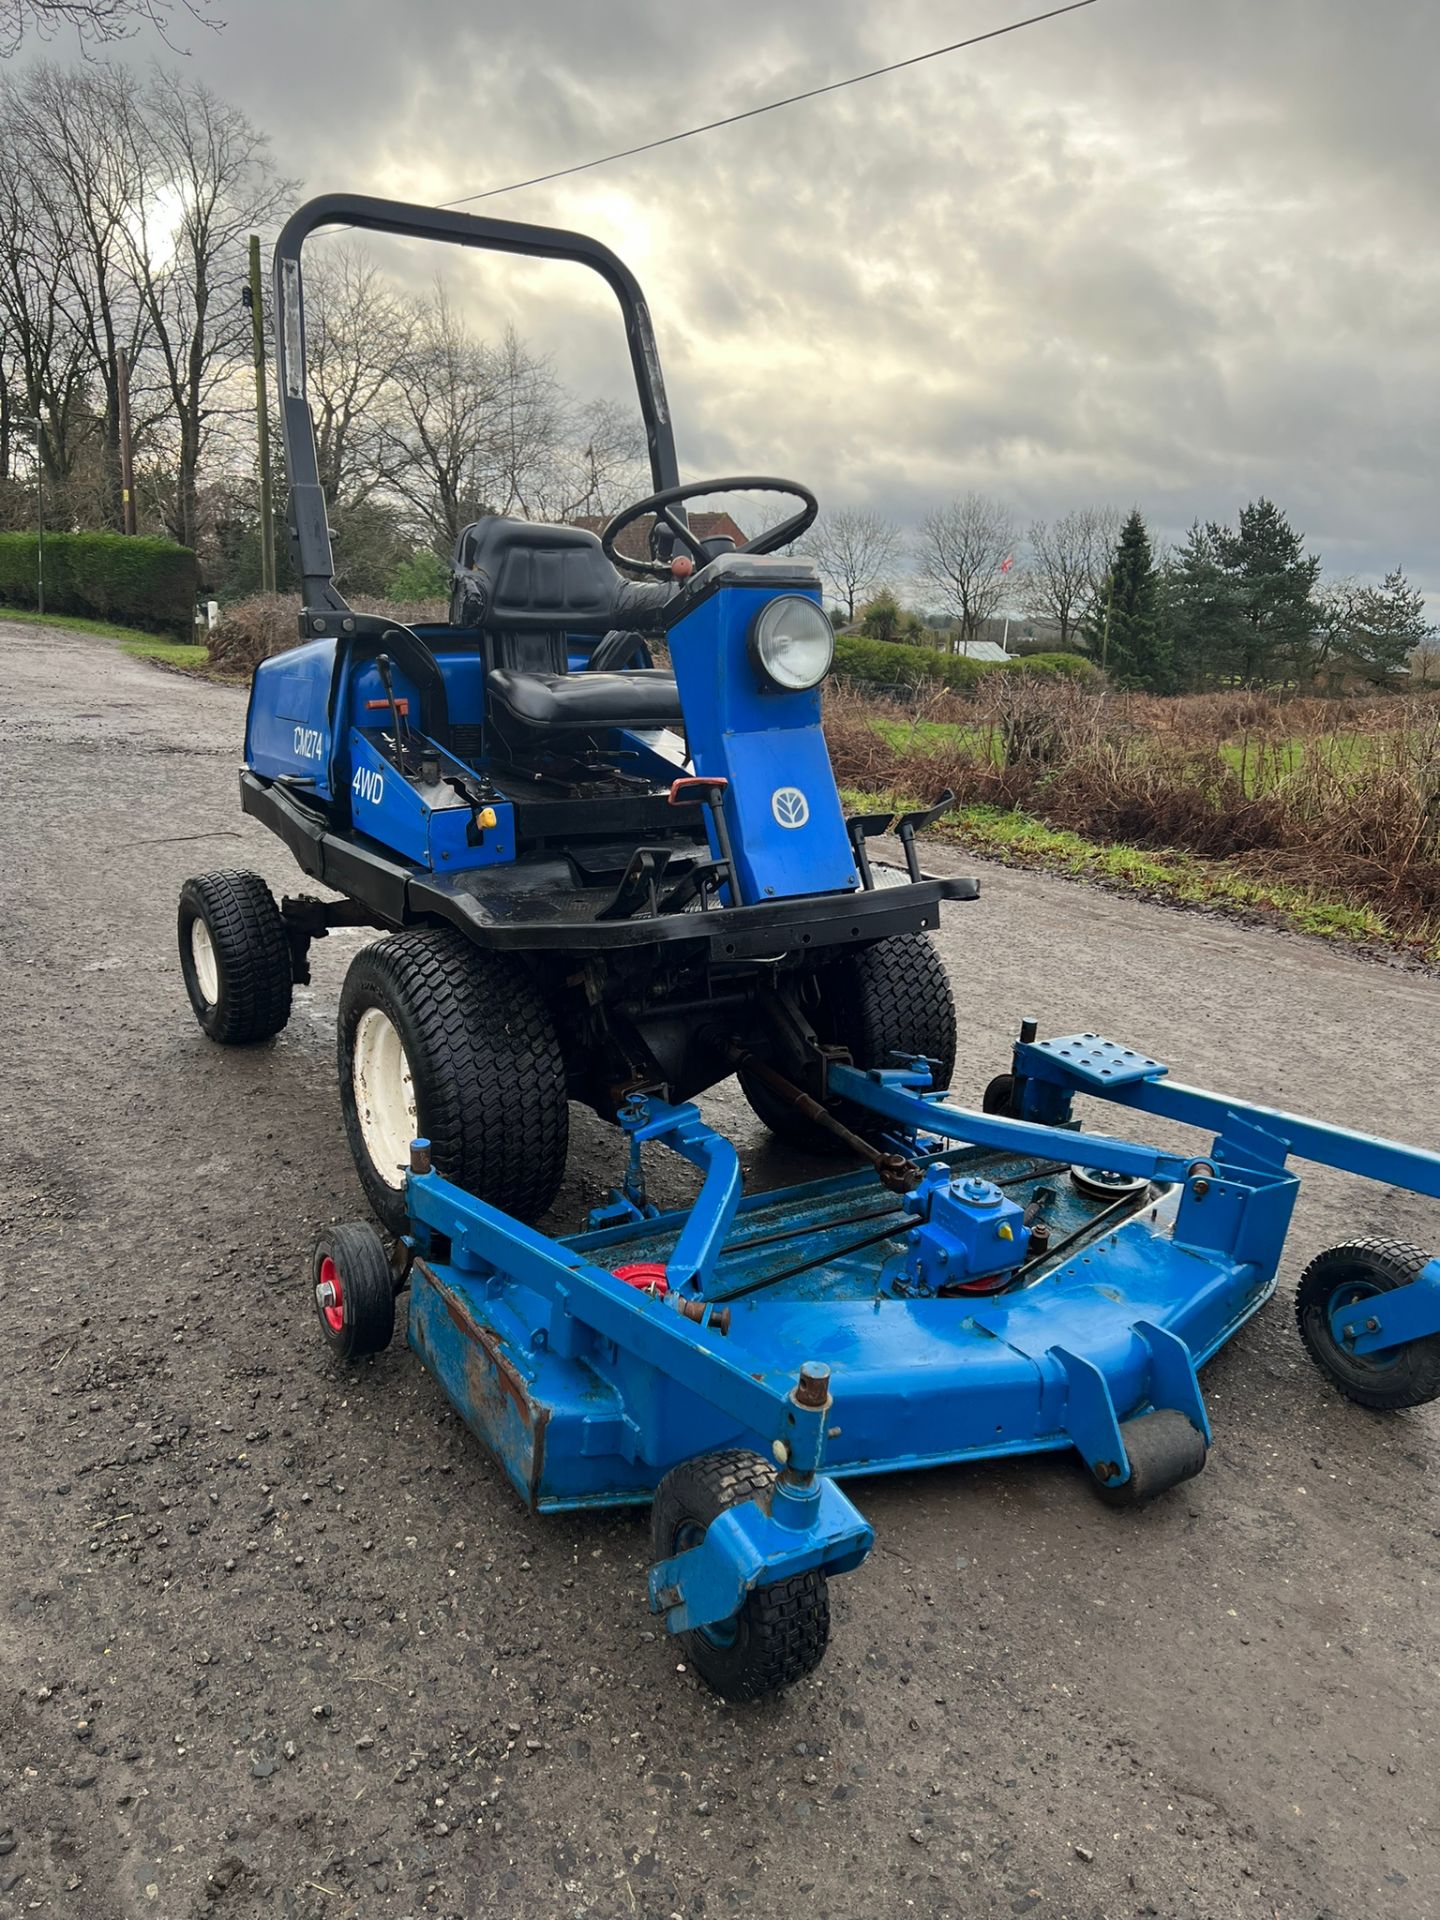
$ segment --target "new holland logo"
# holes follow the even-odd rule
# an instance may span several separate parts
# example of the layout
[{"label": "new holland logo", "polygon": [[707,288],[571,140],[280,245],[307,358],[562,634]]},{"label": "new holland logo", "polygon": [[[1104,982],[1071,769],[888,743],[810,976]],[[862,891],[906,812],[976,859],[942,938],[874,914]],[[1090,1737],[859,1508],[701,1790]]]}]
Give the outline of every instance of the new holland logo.
[{"label": "new holland logo", "polygon": [[777,823],[783,828],[796,829],[803,827],[808,821],[810,813],[808,802],[802,791],[795,787],[781,787],[772,794],[772,812]]}]

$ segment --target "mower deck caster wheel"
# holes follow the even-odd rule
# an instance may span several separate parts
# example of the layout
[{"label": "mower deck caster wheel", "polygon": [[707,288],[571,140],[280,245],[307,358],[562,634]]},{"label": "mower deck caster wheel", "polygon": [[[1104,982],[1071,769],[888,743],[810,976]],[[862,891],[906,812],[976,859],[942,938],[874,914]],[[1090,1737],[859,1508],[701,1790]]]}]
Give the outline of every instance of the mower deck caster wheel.
[{"label": "mower deck caster wheel", "polygon": [[1346,1343],[1346,1327],[1365,1327],[1368,1301],[1416,1279],[1432,1257],[1410,1244],[1379,1238],[1364,1238],[1326,1250],[1311,1261],[1300,1280],[1296,1304],[1299,1331],[1312,1361],[1345,1396],[1360,1405],[1379,1411],[1404,1410],[1440,1398],[1440,1334],[1424,1335],[1400,1346],[1356,1355]]},{"label": "mower deck caster wheel", "polygon": [[1016,1118],[1014,1105],[1015,1087],[1014,1075],[1007,1072],[994,1076],[986,1085],[982,1097],[982,1111],[987,1114]]},{"label": "mower deck caster wheel", "polygon": [[[735,1703],[752,1702],[795,1683],[820,1665],[829,1638],[828,1584],[824,1572],[810,1570],[753,1590],[732,1620],[677,1635],[690,1665],[719,1697]],[[659,1483],[652,1506],[652,1543],[656,1559],[667,1559],[701,1543],[708,1525],[728,1508],[767,1493],[776,1476],[773,1467],[757,1455],[740,1449],[699,1456],[672,1469]]]},{"label": "mower deck caster wheel", "polygon": [[1204,1438],[1185,1415],[1173,1409],[1162,1409],[1123,1423],[1121,1429],[1130,1465],[1130,1475],[1123,1483],[1110,1484],[1092,1474],[1093,1489],[1104,1503],[1115,1508],[1134,1508],[1201,1472],[1209,1452]]},{"label": "mower deck caster wheel", "polygon": [[311,1251],[310,1276],[321,1332],[332,1353],[341,1360],[350,1361],[380,1352],[391,1344],[395,1322],[395,1278],[380,1234],[368,1223],[346,1223],[320,1232]]}]

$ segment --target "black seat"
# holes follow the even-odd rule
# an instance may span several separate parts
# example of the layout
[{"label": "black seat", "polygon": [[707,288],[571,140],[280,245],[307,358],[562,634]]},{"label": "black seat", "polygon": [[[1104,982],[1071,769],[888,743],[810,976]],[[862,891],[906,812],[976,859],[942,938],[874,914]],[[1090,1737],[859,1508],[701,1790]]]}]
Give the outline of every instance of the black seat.
[{"label": "black seat", "polygon": [[572,730],[665,726],[681,722],[681,707],[673,675],[650,668],[628,671],[568,671],[567,634],[620,635],[661,630],[660,615],[675,588],[667,582],[643,583],[624,580],[603,554],[598,537],[587,529],[489,516],[462,531],[452,566],[451,625],[483,631],[487,698],[524,727]]},{"label": "black seat", "polygon": [[683,716],[674,675],[655,669],[609,672],[584,670],[576,673],[529,672],[495,667],[487,676],[487,691],[522,723],[537,727],[577,729],[620,727],[651,728],[680,724]]},{"label": "black seat", "polygon": [[496,631],[529,632],[551,630],[601,634],[613,628],[659,631],[662,611],[674,590],[672,583],[625,581],[603,554],[598,537],[588,529],[490,516],[463,529],[452,562],[451,625]]}]

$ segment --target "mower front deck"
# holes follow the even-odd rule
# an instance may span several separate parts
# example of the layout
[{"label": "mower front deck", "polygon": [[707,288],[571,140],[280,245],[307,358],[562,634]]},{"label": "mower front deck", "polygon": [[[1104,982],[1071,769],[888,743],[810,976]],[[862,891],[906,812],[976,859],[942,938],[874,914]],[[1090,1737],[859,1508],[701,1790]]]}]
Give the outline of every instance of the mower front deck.
[{"label": "mower front deck", "polygon": [[[1192,1373],[1268,1299],[1275,1280],[1218,1253],[1175,1258],[1169,1241],[1179,1189],[1154,1189],[1143,1206],[1077,1191],[1065,1165],[981,1149],[933,1157],[956,1177],[978,1173],[1026,1207],[1043,1191],[1056,1250],[1003,1293],[909,1297],[882,1276],[902,1257],[914,1218],[870,1169],[744,1199],[698,1300],[729,1311],[727,1330],[703,1341],[782,1399],[806,1359],[830,1367],[839,1420],[826,1439],[826,1472],[838,1478],[1078,1446],[1088,1460],[1114,1457],[1109,1421],[1093,1412],[1099,1376],[1119,1422],[1165,1405],[1204,1421]],[[631,1358],[606,1342],[570,1356],[533,1337],[547,1317],[544,1295],[520,1284],[501,1289],[454,1261],[417,1263],[411,1286],[409,1340],[532,1507],[550,1509],[649,1502],[658,1475],[697,1452],[739,1445],[770,1453],[773,1433],[756,1431],[658,1372],[645,1380]],[[558,1246],[608,1272],[667,1263],[690,1216],[678,1212],[573,1237]],[[642,1394],[662,1449],[637,1453],[636,1394]]]}]

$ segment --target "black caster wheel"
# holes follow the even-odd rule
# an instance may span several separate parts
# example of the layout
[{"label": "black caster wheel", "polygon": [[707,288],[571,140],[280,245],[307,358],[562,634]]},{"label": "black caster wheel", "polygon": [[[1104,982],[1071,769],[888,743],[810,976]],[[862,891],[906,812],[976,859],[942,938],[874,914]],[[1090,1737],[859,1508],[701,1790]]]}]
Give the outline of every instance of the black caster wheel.
[{"label": "black caster wheel", "polygon": [[1005,1117],[1015,1117],[1015,1082],[1013,1074],[1006,1072],[993,1077],[987,1085],[982,1096],[982,1112]]},{"label": "black caster wheel", "polygon": [[322,1336],[335,1357],[347,1362],[380,1352],[392,1342],[395,1320],[395,1278],[381,1237],[369,1223],[349,1223],[322,1230],[316,1238],[310,1261],[310,1277]]},{"label": "black caster wheel", "polygon": [[[678,1635],[688,1663],[719,1697],[735,1703],[752,1702],[795,1683],[820,1665],[829,1636],[828,1586],[824,1572],[810,1570],[753,1590],[734,1619]],[[767,1492],[775,1477],[775,1468],[752,1452],[733,1450],[701,1455],[672,1469],[659,1483],[652,1506],[652,1544],[656,1560],[667,1559],[700,1543],[709,1524],[725,1509]]]},{"label": "black caster wheel", "polygon": [[1427,1335],[1397,1347],[1358,1355],[1347,1345],[1347,1329],[1366,1330],[1366,1302],[1416,1279],[1432,1256],[1408,1244],[1379,1238],[1365,1238],[1329,1249],[1311,1261],[1300,1281],[1296,1304],[1299,1331],[1312,1361],[1346,1397],[1367,1408],[1385,1411],[1407,1409],[1434,1401],[1440,1394],[1440,1334]]},{"label": "black caster wheel", "polygon": [[1105,1505],[1120,1509],[1137,1507],[1202,1471],[1209,1451],[1205,1439],[1184,1414],[1165,1408],[1125,1422],[1121,1428],[1130,1465],[1130,1478],[1114,1486],[1092,1474],[1092,1486]]}]

